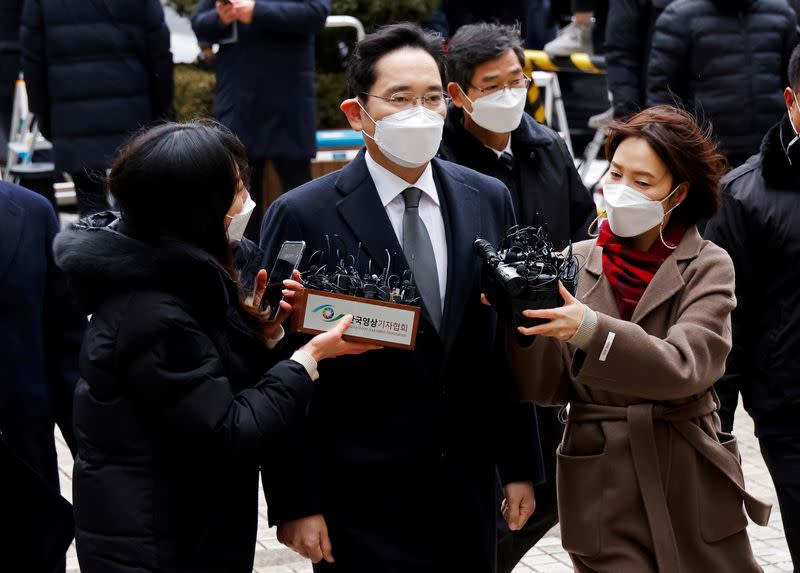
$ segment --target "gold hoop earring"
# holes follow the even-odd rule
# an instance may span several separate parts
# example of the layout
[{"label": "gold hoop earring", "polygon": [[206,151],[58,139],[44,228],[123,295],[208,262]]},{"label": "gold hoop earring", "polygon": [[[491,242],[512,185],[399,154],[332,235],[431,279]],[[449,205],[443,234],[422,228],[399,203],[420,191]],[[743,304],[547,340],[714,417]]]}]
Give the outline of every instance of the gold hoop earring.
[{"label": "gold hoop earring", "polygon": [[[599,235],[599,222],[602,216],[598,214],[598,215],[590,224],[587,230],[587,234],[592,238],[597,238]],[[595,233],[591,232],[594,225],[596,231]]]},{"label": "gold hoop earring", "polygon": [[675,250],[677,247],[677,245],[672,245],[666,242],[663,236],[663,228],[664,226],[663,219],[659,227],[659,233],[660,239],[663,245],[666,247],[671,250]]}]

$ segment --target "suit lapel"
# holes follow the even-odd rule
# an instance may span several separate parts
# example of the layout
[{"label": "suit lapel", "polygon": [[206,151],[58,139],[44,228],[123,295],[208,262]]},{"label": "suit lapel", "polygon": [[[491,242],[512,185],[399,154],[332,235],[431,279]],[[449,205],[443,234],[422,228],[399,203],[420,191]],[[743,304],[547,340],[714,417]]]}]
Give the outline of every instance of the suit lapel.
[{"label": "suit lapel", "polygon": [[0,278],[5,277],[9,267],[13,261],[18,248],[22,233],[25,213],[24,208],[20,205],[13,201],[8,191],[0,186],[0,223],[3,227],[2,234],[2,239],[0,239]]},{"label": "suit lapel", "polygon": [[451,174],[438,159],[433,159],[434,174],[440,198],[445,226],[448,251],[448,267],[446,291],[441,333],[448,353],[465,316],[464,308],[468,303],[467,297],[473,290],[473,283],[477,278],[476,268],[477,260],[472,251],[472,244],[480,232],[480,213],[479,192]]},{"label": "suit lapel", "polygon": [[[404,255],[368,170],[362,149],[356,158],[344,168],[335,186],[343,196],[336,205],[339,214],[361,244],[362,248],[372,260],[372,268],[385,269],[387,262],[387,249],[394,260],[397,256],[405,263]],[[403,270],[398,262],[393,262],[391,271]]]}]

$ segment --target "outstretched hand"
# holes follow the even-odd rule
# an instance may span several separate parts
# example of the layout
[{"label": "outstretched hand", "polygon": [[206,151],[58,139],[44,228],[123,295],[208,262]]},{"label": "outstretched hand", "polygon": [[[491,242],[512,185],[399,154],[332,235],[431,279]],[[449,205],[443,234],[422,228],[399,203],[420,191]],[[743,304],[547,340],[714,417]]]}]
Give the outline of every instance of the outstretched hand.
[{"label": "outstretched hand", "polygon": [[[279,301],[279,311],[275,320],[270,322],[264,322],[260,329],[260,334],[268,339],[274,339],[279,337],[282,323],[289,317],[292,311],[292,304],[295,298],[295,293],[303,289],[300,273],[296,270],[293,272],[292,279],[283,281],[283,284],[276,283],[272,285],[268,285],[268,274],[266,270],[260,269],[256,276],[256,282],[252,297],[251,307],[256,313],[260,312],[261,304],[264,296],[268,288],[282,288],[281,292],[283,299]],[[268,307],[267,312],[271,313],[272,309]]]},{"label": "outstretched hand", "polygon": [[564,302],[564,306],[548,309],[526,310],[522,313],[524,317],[548,320],[548,322],[530,328],[518,327],[518,332],[527,336],[540,335],[550,337],[562,341],[566,341],[573,337],[580,325],[584,314],[585,305],[579,301],[564,287],[563,283],[559,280],[559,292]]},{"label": "outstretched hand", "polygon": [[382,349],[379,345],[346,341],[342,338],[345,332],[352,323],[353,315],[346,315],[340,319],[334,328],[329,331],[317,335],[301,349],[307,352],[318,362],[327,358],[333,358],[344,355],[361,354],[368,351]]}]

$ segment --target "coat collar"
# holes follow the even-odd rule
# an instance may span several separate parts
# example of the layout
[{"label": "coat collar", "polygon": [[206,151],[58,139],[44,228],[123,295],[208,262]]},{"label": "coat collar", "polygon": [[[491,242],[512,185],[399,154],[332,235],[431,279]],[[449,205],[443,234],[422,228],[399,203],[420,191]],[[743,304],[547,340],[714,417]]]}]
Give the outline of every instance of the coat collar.
[{"label": "coat collar", "polygon": [[[703,247],[704,241],[700,235],[696,226],[692,225],[686,231],[681,241],[673,252],[667,257],[646,289],[631,318],[631,322],[638,323],[653,310],[668,300],[685,286],[679,263],[696,259]],[[610,285],[603,275],[602,264],[602,247],[597,246],[595,241],[592,246],[585,265],[585,270],[593,277],[594,283],[588,286],[585,301],[590,307],[601,312],[607,312],[610,306],[616,307]],[[592,299],[596,299],[604,308],[594,308]],[[616,311],[612,316],[619,316]]]},{"label": "coat collar", "polygon": [[[453,147],[457,156],[483,157],[496,160],[496,155],[467,131],[463,124],[464,116],[464,110],[450,103],[445,122],[445,133],[444,138],[449,146]],[[511,139],[512,151],[519,149],[526,151],[551,145],[553,141],[545,129],[526,113],[524,113],[519,127],[511,133]]]},{"label": "coat collar", "polygon": [[791,149],[794,164],[790,164],[785,152],[785,147],[795,136],[787,114],[765,134],[761,147],[762,173],[765,181],[771,187],[777,189],[800,190],[800,142],[794,144]]}]

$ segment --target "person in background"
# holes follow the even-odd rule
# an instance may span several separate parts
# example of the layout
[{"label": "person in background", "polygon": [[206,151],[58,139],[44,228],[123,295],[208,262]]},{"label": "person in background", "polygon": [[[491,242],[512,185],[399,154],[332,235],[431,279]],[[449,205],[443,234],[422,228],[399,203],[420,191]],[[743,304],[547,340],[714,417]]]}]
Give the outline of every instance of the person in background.
[{"label": "person in background", "polygon": [[[542,226],[556,247],[561,250],[571,242],[588,238],[588,227],[597,214],[592,197],[583,185],[564,142],[557,133],[539,124],[523,111],[530,81],[524,74],[524,56],[518,27],[484,23],[463,26],[450,41],[446,58],[449,77],[448,92],[453,102],[448,109],[439,157],[499,179],[510,191],[520,227]],[[539,408],[527,403],[522,405],[530,420],[532,437],[536,435],[536,422],[541,441],[546,483],[536,486],[537,511],[521,531],[509,531],[504,520],[499,520],[498,571],[510,572],[521,558],[557,521],[555,481],[555,452],[563,431],[555,408]]]},{"label": "person in background", "polygon": [[675,0],[667,6],[657,20],[651,46],[647,75],[647,105],[674,104],[684,107],[700,121],[706,120],[712,124],[722,152],[734,168],[758,151],[762,137],[785,109],[780,94],[785,84],[789,57],[798,40],[796,15],[786,0]]},{"label": "person in background", "polygon": [[609,7],[605,38],[608,86],[612,97],[614,119],[625,119],[638,112],[645,106],[646,96],[646,74],[655,23],[661,13],[672,0],[611,0]]},{"label": "person in background", "polygon": [[538,443],[530,436],[531,426],[519,424],[518,404],[508,377],[502,376],[494,349],[496,320],[492,312],[480,304],[479,280],[481,266],[471,247],[478,234],[497,245],[515,221],[511,197],[500,181],[435,157],[440,144],[447,104],[442,38],[409,23],[384,26],[360,41],[348,66],[349,98],[340,105],[352,128],[363,133],[366,146],[348,166],[280,197],[271,207],[263,222],[261,244],[268,259],[275,256],[284,240],[306,240],[306,265],[315,252],[328,252],[327,235],[362,260],[362,269],[412,278],[421,303],[420,327],[413,350],[387,349],[323,367],[321,382],[314,390],[306,434],[276,459],[281,471],[267,487],[271,523],[278,525],[278,540],[315,562],[315,572],[378,573],[491,573],[495,570],[497,466],[504,489],[506,518],[512,530],[522,527],[534,509],[533,481],[538,481]]},{"label": "person in background", "polygon": [[544,47],[544,51],[550,56],[569,56],[574,53],[593,54],[593,28],[596,21],[594,13],[596,9],[597,0],[571,0],[572,22],[560,30],[556,38],[547,43]]},{"label": "person in background", "polygon": [[[73,431],[73,393],[78,377],[78,357],[86,320],[73,305],[64,276],[54,263],[51,244],[60,227],[55,213],[49,202],[38,194],[10,183],[0,182],[0,317],[0,448],[0,473],[3,486],[0,496],[2,511],[0,550],[5,560],[26,571],[64,571],[64,554],[72,537],[73,524],[69,504],[60,498],[59,479],[53,427],[58,426],[65,441],[74,454],[76,441]],[[19,488],[12,486],[19,479]]]},{"label": "person in background", "polygon": [[[626,122],[611,126],[605,148],[611,169],[604,187],[607,216],[596,239],[576,244],[574,252],[581,266],[576,298],[560,284],[563,307],[524,311],[523,316],[544,320],[540,325],[508,332],[509,352],[522,397],[548,404],[569,404],[565,434],[558,452],[558,500],[562,542],[578,573],[710,571],[761,572],[750,547],[745,510],[757,524],[766,526],[771,508],[746,493],[736,438],[719,430],[718,403],[712,387],[723,371],[731,346],[730,315],[735,305],[733,264],[724,250],[701,237],[695,224],[714,215],[719,205],[719,180],[728,164],[689,114],[664,105],[644,110]],[[528,348],[517,345],[517,334],[536,337]]]},{"label": "person in background", "polygon": [[482,0],[442,0],[442,9],[447,17],[449,28],[449,36],[452,37],[462,26],[475,23],[492,21],[497,23],[510,24],[522,23],[524,25],[528,16],[528,0],[497,0],[490,2]]},{"label": "person in background", "polygon": [[732,431],[738,395],[741,391],[744,406],[752,418],[763,456],[776,488],[785,533],[795,570],[800,570],[800,357],[800,316],[797,301],[800,272],[796,264],[800,256],[800,148],[797,135],[800,123],[800,49],[796,47],[789,62],[789,85],[782,91],[787,114],[766,133],[759,153],[722,179],[723,210],[706,227],[705,236],[726,250],[732,258],[736,272],[736,296],[738,304],[733,314],[733,346],[724,375],[716,386],[722,405],[720,413],[723,431]]},{"label": "person in background", "polygon": [[543,226],[557,248],[565,248],[569,242],[587,239],[588,226],[596,216],[591,196],[581,181],[565,143],[556,132],[538,123],[524,111],[530,79],[524,75],[524,56],[518,27],[481,23],[462,27],[450,41],[447,54],[447,63],[450,80],[447,90],[453,101],[448,109],[439,156],[501,180],[510,191],[519,224],[523,226]]},{"label": "person in background", "polygon": [[78,214],[85,215],[106,209],[108,205],[103,184],[104,175],[117,148],[137,129],[172,115],[173,70],[169,31],[165,23],[163,9],[159,0],[133,0],[66,3],[61,0],[26,0],[23,7],[20,36],[23,66],[31,111],[38,115],[41,132],[54,144],[54,161],[57,172],[69,172],[76,186]]},{"label": "person in background", "polygon": [[271,323],[259,308],[267,280],[263,270],[251,304],[241,299],[230,243],[239,241],[253,207],[246,190],[247,164],[242,144],[222,125],[199,123],[163,124],[137,136],[118,152],[107,184],[121,211],[95,214],[57,236],[54,249],[57,264],[66,272],[78,301],[92,317],[81,351],[81,376],[75,392],[76,459],[73,474],[77,553],[83,573],[119,573],[137,570],[176,572],[220,571],[239,573],[252,572],[257,524],[259,466],[270,472],[273,452],[305,413],[319,361],[342,354],[363,352],[376,347],[341,341],[352,317],[347,315],[335,329],[312,339],[287,360],[279,360],[283,321],[289,314],[299,283],[285,280],[280,313]]},{"label": "person in background", "polygon": [[3,16],[0,20],[0,164],[5,164],[10,125],[11,121],[15,84],[21,69],[19,38],[19,29],[23,0],[0,0],[0,12]]},{"label": "person in background", "polygon": [[323,29],[331,9],[331,0],[304,0],[289,2],[266,0],[201,0],[192,16],[192,25],[199,41],[221,44],[216,61],[217,81],[214,102],[214,117],[231,129],[244,142],[251,173],[251,193],[257,207],[244,235],[257,241],[260,223],[265,208],[263,182],[269,162],[277,173],[284,192],[299,186],[311,179],[311,160],[316,154],[316,108],[314,38],[316,33]]},{"label": "person in background", "polygon": [[551,0],[529,0],[525,31],[525,46],[530,49],[538,50],[542,50],[545,45],[556,37],[558,28],[550,16],[550,10]]}]

